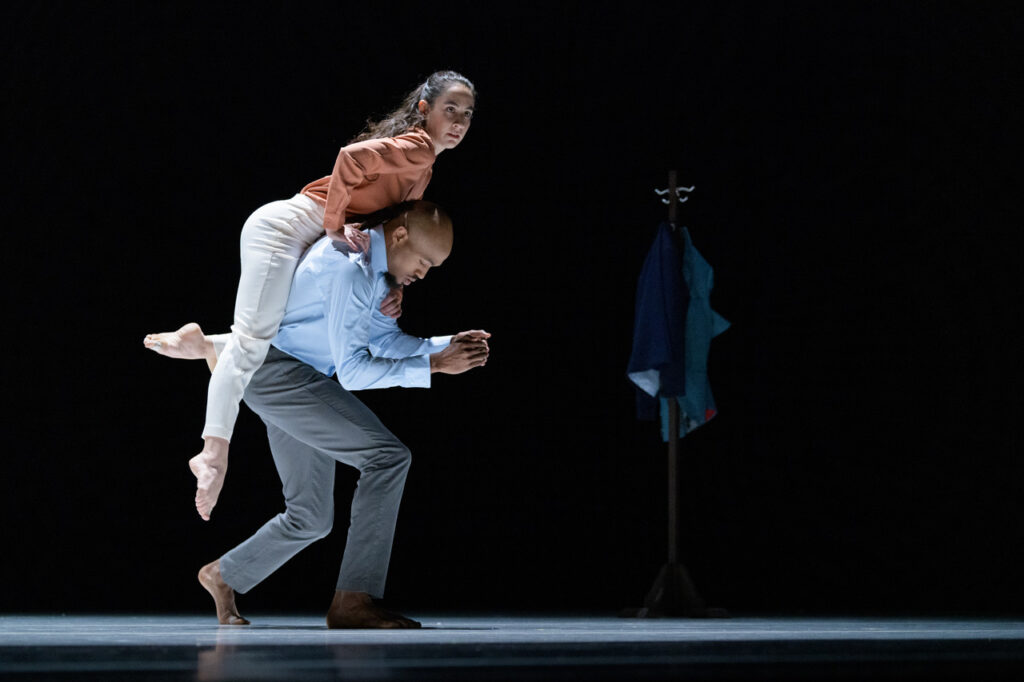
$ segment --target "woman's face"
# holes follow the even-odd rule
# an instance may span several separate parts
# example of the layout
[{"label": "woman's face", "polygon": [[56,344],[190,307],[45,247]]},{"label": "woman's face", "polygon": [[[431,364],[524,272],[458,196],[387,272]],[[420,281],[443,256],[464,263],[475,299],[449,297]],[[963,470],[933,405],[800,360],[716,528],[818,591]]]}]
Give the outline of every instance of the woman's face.
[{"label": "woman's face", "polygon": [[451,149],[458,145],[464,137],[470,126],[475,102],[473,95],[469,88],[460,83],[453,83],[430,104],[422,99],[419,104],[421,112],[426,113],[425,129],[430,136],[438,152],[444,149]]}]

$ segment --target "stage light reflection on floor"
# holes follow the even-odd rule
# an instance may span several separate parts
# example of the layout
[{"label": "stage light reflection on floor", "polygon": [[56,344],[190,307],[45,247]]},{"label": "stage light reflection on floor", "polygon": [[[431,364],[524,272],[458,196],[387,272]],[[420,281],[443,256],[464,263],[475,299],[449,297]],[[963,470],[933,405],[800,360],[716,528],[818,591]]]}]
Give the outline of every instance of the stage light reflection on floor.
[{"label": "stage light reflection on floor", "polygon": [[423,629],[399,631],[328,631],[321,616],[249,615],[252,626],[217,626],[209,616],[109,615],[81,616],[0,616],[0,674],[6,679],[203,680],[452,679],[465,680],[534,679],[811,679],[825,674],[835,679],[983,679],[1024,673],[1024,620],[998,619],[824,618],[733,618],[725,620],[639,620],[610,617],[438,616],[412,614],[423,622]]}]

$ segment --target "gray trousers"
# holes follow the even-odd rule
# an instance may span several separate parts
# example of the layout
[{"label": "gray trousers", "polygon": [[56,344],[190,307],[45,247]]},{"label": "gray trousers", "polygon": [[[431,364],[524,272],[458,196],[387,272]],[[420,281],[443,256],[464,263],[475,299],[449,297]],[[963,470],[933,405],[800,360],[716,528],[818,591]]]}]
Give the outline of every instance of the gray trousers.
[{"label": "gray trousers", "polygon": [[237,592],[244,593],[263,580],[303,548],[330,533],[334,519],[333,494],[336,461],[358,468],[360,476],[352,502],[350,527],[336,589],[365,592],[379,599],[383,594],[399,506],[411,458],[410,452],[363,403],[332,379],[272,346],[262,366],[255,372],[243,398],[266,424],[273,458],[283,486],[286,509],[262,526],[254,535],[221,557],[220,567],[223,578]]}]

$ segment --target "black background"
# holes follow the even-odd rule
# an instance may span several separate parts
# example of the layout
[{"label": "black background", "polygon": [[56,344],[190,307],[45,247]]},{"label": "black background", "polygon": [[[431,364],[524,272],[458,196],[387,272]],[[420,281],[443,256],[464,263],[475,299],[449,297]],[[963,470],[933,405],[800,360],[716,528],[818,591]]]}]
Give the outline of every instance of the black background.
[{"label": "black background", "polygon": [[[433,389],[365,392],[360,395],[415,453],[390,568],[388,602],[405,609],[614,610],[639,604],[665,557],[665,454],[654,424],[633,419],[633,390],[626,379],[636,278],[664,208],[654,194],[671,168],[696,189],[680,216],[717,275],[712,304],[733,326],[712,345],[710,374],[721,416],[682,441],[683,559],[708,602],[742,613],[1019,613],[1024,607],[1015,552],[1022,545],[1019,317],[1020,115],[1021,12],[1007,5],[959,3],[536,3],[483,10],[460,2],[404,7],[283,3],[24,3],[4,11],[4,347],[5,426],[2,611],[190,611],[210,608],[194,571],[247,536],[283,506],[261,423],[244,407],[236,429],[227,484],[209,524],[196,516],[187,459],[199,451],[207,371],[200,363],[167,360],[142,349],[141,336],[194,320],[210,331],[227,330],[238,272],[237,234],[249,212],[329,172],[339,147],[436,68],[459,69],[479,87],[478,116],[462,146],[439,157],[426,197],[447,206],[457,226],[453,256],[407,294],[403,328],[426,336],[482,326],[494,334],[488,367],[460,377],[436,376]],[[326,609],[343,547],[351,473],[340,470],[336,530],[240,600],[242,611]]]}]

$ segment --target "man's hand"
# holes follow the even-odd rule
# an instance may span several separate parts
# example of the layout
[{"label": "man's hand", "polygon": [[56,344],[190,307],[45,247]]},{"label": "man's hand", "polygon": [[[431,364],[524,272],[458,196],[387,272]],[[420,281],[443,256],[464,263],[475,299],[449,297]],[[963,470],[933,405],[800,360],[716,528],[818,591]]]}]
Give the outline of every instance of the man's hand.
[{"label": "man's hand", "polygon": [[402,310],[401,306],[403,298],[403,286],[397,286],[390,289],[389,293],[382,302],[380,308],[382,314],[389,317],[396,319],[401,316]]},{"label": "man's hand", "polygon": [[356,253],[361,253],[368,250],[370,242],[370,238],[369,233],[358,229],[355,224],[345,224],[342,231],[328,231],[327,235],[336,241],[340,241],[346,244],[350,250]]},{"label": "man's hand", "polygon": [[460,374],[473,368],[483,366],[487,361],[489,353],[489,348],[487,340],[492,335],[482,330],[474,330],[456,334],[447,348],[430,356],[431,373],[438,372],[449,374]]},{"label": "man's hand", "polygon": [[491,334],[483,330],[470,330],[461,332],[453,336],[452,343],[465,340],[484,340],[486,346],[486,339],[490,338]]}]

